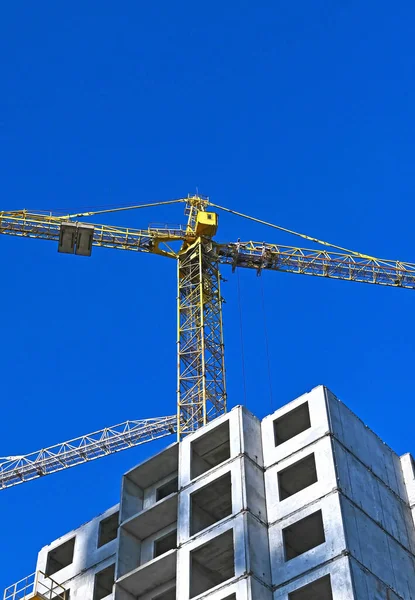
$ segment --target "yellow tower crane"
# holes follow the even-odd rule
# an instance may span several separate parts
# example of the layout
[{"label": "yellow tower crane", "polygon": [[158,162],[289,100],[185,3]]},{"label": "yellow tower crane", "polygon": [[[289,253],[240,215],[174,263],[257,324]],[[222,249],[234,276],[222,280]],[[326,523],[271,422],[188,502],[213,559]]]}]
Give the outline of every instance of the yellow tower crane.
[{"label": "yellow tower crane", "polygon": [[[0,459],[0,490],[4,488],[95,459],[177,432],[178,440],[226,412],[227,406],[222,317],[221,277],[219,268],[222,264],[253,269],[260,274],[263,269],[412,289],[415,289],[415,264],[379,259],[343,248],[260,220],[212,203],[206,198],[196,195],[187,198],[138,206],[64,215],[23,210],[19,211],[0,212],[0,234],[55,241],[59,252],[90,256],[94,246],[160,255],[177,260],[178,299],[178,334],[177,339],[178,369],[177,406],[176,415],[122,423],[24,456],[11,456]],[[218,216],[213,208],[226,211],[301,237],[329,248],[315,250],[253,241],[221,243],[214,240],[218,226]],[[144,230],[90,224],[80,220],[97,214],[183,202],[187,219],[186,225],[168,227],[150,226]],[[180,248],[176,251],[172,245],[180,242]]]}]

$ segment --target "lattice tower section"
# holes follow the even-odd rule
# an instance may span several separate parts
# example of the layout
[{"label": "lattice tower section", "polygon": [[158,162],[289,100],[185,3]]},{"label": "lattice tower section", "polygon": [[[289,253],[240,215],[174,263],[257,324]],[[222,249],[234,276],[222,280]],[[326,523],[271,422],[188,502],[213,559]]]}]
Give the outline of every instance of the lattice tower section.
[{"label": "lattice tower section", "polygon": [[194,431],[220,415],[226,412],[226,395],[222,315],[222,301],[220,289],[220,281],[219,264],[211,242],[205,242],[200,239],[178,258],[178,424],[179,440],[184,434]]}]

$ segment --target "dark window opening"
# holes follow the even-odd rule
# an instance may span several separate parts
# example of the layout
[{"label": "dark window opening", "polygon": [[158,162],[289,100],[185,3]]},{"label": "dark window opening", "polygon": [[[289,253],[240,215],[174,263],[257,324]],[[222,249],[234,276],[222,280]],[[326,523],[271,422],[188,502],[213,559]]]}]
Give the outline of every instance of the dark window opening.
[{"label": "dark window opening", "polygon": [[178,490],[178,478],[176,477],[158,488],[157,487],[156,494],[156,500],[157,502],[163,499],[171,494],[176,493]]},{"label": "dark window opening", "polygon": [[279,493],[280,501],[284,500],[304,489],[317,482],[317,474],[314,453],[313,453],[280,472],[278,474]]},{"label": "dark window opening", "polygon": [[210,526],[224,518],[232,514],[232,497],[231,474],[227,472],[225,475],[215,480],[211,483],[203,487],[191,495],[191,526],[190,530],[191,536]]},{"label": "dark window opening", "polygon": [[312,514],[283,529],[283,539],[286,561],[290,560],[325,542],[324,528],[322,514],[320,510]]},{"label": "dark window opening", "polygon": [[332,589],[329,575],[326,576],[311,583],[293,592],[288,595],[289,600],[333,600]]},{"label": "dark window opening", "polygon": [[154,543],[154,550],[153,557],[155,558],[177,547],[177,531],[175,530],[168,534],[158,539]]},{"label": "dark window opening", "polygon": [[99,524],[98,541],[97,547],[100,547],[114,540],[117,536],[119,516],[119,512],[117,512],[107,518],[102,520]]},{"label": "dark window opening", "polygon": [[201,437],[191,444],[191,477],[194,478],[206,472],[222,463],[230,458],[230,445],[229,422],[227,421]]},{"label": "dark window opening", "polygon": [[311,427],[311,423],[310,418],[308,402],[305,402],[298,407],[274,421],[274,433],[275,447],[289,440]]},{"label": "dark window opening", "polygon": [[70,565],[73,561],[74,550],[75,542],[75,537],[74,537],[48,553],[47,563],[46,568],[46,575],[50,576],[54,574],[64,568]]},{"label": "dark window opening", "polygon": [[115,581],[115,564],[114,564],[106,568],[99,572],[95,576],[94,587],[93,600],[101,600],[107,596],[112,593],[114,581]]},{"label": "dark window opening", "polygon": [[234,559],[234,547],[233,530],[230,530],[214,538],[202,546],[191,552],[190,563],[191,568],[190,579],[190,597],[192,598],[222,583],[235,576]]}]

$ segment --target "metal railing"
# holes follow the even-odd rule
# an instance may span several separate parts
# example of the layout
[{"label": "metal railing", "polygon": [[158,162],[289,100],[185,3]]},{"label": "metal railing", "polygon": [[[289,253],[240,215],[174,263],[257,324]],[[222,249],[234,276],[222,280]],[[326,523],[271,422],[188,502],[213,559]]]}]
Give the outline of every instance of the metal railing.
[{"label": "metal railing", "polygon": [[26,577],[7,588],[4,593],[3,600],[26,600],[40,598],[43,600],[69,600],[69,592],[62,586],[42,572],[38,571]]}]

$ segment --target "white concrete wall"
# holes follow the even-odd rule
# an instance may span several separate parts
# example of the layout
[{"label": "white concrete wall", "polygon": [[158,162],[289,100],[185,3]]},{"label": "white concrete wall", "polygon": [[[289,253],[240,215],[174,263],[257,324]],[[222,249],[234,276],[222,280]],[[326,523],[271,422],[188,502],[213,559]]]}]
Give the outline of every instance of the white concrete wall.
[{"label": "white concrete wall", "polygon": [[[261,425],[264,462],[264,467],[268,468],[292,455],[299,450],[304,448],[315,442],[324,436],[330,433],[329,416],[326,403],[325,388],[322,386],[318,386],[308,393],[303,395],[282,407],[270,415],[264,418]],[[289,440],[278,446],[275,446],[274,435],[274,421],[289,413],[301,405],[307,402],[309,408],[311,427]]]},{"label": "white concrete wall", "polygon": [[330,430],[337,440],[351,452],[394,492],[406,501],[406,489],[400,459],[398,455],[392,450],[352,412],[329,391],[325,388],[329,410],[330,422]]},{"label": "white concrete wall", "polygon": [[[97,573],[114,563],[117,550],[117,543],[116,539],[98,548],[98,534],[100,522],[118,511],[118,504],[87,523],[63,536],[41,550],[38,556],[36,571],[46,572],[48,553],[75,536],[74,556],[71,564],[52,575],[53,579],[70,591],[71,600],[85,600],[93,597],[94,580]],[[108,598],[113,597],[109,594]]]},{"label": "white concrete wall", "polygon": [[[387,585],[365,569],[351,557],[350,559],[350,563],[353,580],[355,598],[358,600],[402,600],[402,598],[394,593]],[[404,596],[404,600],[412,600],[415,596],[413,594],[408,592],[408,594]]]},{"label": "white concrete wall", "polygon": [[404,477],[406,488],[407,496],[410,507],[415,531],[415,461],[413,457],[408,453],[401,457],[401,461]]},{"label": "white concrete wall", "polygon": [[[177,571],[179,575],[177,582],[177,597],[181,600],[190,600],[190,559],[191,553],[226,531],[232,530],[233,534],[235,555],[234,560],[234,567],[235,571],[233,579],[223,583],[209,590],[210,594],[217,589],[227,588],[232,580],[245,577],[249,574],[253,574],[266,585],[270,586],[271,582],[267,528],[247,512],[243,512],[238,515],[215,527],[211,528],[195,539],[179,547]],[[207,592],[200,597],[208,596]]]},{"label": "white concrete wall", "polygon": [[228,600],[234,593],[236,596],[236,600],[273,600],[273,595],[271,589],[258,582],[254,577],[246,576],[235,582],[232,582],[223,586],[215,592],[209,592],[199,597],[199,599],[208,600]]},{"label": "white concrete wall", "polygon": [[[270,527],[269,532],[272,575],[272,582],[274,586],[279,586],[341,555],[347,548],[339,494],[334,492],[321,499],[306,506],[289,517]],[[283,536],[283,530],[304,518],[314,513],[321,509],[325,536],[325,542],[290,560],[286,560],[284,551]]]},{"label": "white concrete wall", "polygon": [[359,563],[403,598],[410,599],[409,591],[415,595],[415,556],[409,552],[397,542],[363,512],[348,500],[342,496],[342,509],[348,549],[351,554]]},{"label": "white concrete wall", "polygon": [[378,600],[376,597],[356,596],[353,589],[352,574],[348,556],[343,556],[334,561],[320,567],[278,588],[274,593],[273,600],[289,600],[289,594],[325,576],[330,575],[333,596],[333,600]]},{"label": "white concrete wall", "polygon": [[[262,471],[242,454],[236,458],[232,459],[199,477],[191,484],[181,491],[179,498],[179,519],[178,538],[179,544],[184,543],[190,538],[191,513],[191,498],[192,494],[213,482],[227,473],[231,474],[232,510],[233,515],[247,509],[265,523],[267,523],[265,498],[264,480]],[[196,536],[201,535],[197,532]]]},{"label": "white concrete wall", "polygon": [[408,504],[351,453],[335,440],[334,443],[334,456],[340,489],[347,497],[401,544],[415,555],[415,531],[410,510]]},{"label": "white concrete wall", "polygon": [[[337,487],[337,482],[330,436],[326,436],[275,464],[265,471],[265,484],[267,504],[268,521],[271,524],[299,510],[329,493]],[[283,500],[280,499],[280,494],[278,482],[278,475],[288,467],[292,466],[313,453],[314,456],[317,474],[317,481],[293,495]]]}]

